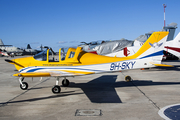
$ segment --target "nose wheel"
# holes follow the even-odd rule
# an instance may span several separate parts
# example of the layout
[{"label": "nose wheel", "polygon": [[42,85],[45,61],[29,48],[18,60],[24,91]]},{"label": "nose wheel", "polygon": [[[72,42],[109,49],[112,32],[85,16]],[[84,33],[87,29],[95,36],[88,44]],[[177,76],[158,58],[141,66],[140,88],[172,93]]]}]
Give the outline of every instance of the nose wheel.
[{"label": "nose wheel", "polygon": [[28,83],[24,82],[23,83],[24,77],[20,77],[19,80],[20,84],[20,88],[23,90],[29,89],[28,88]]},{"label": "nose wheel", "polygon": [[24,90],[28,89],[28,83],[24,82],[23,81],[21,85],[20,83],[20,87],[23,91]]}]

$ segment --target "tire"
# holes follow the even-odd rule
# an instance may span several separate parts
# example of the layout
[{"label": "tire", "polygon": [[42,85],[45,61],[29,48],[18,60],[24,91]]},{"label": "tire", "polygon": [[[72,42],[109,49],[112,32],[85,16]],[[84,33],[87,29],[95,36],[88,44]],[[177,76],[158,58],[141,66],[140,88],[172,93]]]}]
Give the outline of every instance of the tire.
[{"label": "tire", "polygon": [[52,88],[52,92],[55,94],[60,93],[61,89],[60,86],[56,85]]},{"label": "tire", "polygon": [[69,80],[67,79],[63,79],[62,84],[65,88],[66,87],[69,86]]},{"label": "tire", "polygon": [[125,79],[126,82],[130,82],[132,80],[130,76],[126,76]]},{"label": "tire", "polygon": [[23,90],[27,90],[28,88],[28,83],[24,82],[22,82],[22,86],[20,83],[20,88]]}]

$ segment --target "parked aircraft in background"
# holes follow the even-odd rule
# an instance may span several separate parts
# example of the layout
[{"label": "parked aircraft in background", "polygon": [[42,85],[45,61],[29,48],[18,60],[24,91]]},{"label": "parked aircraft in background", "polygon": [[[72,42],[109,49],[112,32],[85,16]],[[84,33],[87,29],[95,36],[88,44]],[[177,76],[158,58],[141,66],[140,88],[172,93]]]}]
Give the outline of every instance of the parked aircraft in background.
[{"label": "parked aircraft in background", "polygon": [[0,49],[0,56],[4,56],[8,57],[10,56],[6,53],[8,52],[5,52]]},{"label": "parked aircraft in background", "polygon": [[19,55],[23,55],[23,50],[17,47],[15,47],[11,45],[4,45],[4,44],[0,38],[0,49],[3,51],[7,52],[9,54]]},{"label": "parked aircraft in background", "polygon": [[163,50],[165,50],[164,54],[165,54],[167,58],[168,56],[170,60],[170,58],[173,59],[180,59],[180,31],[176,37],[174,37],[176,38],[170,41],[167,41],[165,45],[165,49]]},{"label": "parked aircraft in background", "polygon": [[[169,33],[166,44],[164,49],[164,53],[163,60],[168,59],[179,59],[180,57],[180,45],[179,41],[180,39],[180,34],[178,38],[178,34],[177,36],[173,41],[175,31],[177,27],[177,24],[175,23],[171,23],[171,24],[163,28],[163,31],[169,31]],[[118,51],[110,52],[109,54],[105,54],[105,56],[109,56],[114,57],[112,56],[121,57],[125,57],[130,56],[136,53],[147,39],[150,37],[153,32],[148,32],[150,33],[146,33],[145,36],[141,36],[137,38],[133,41],[132,46],[127,46],[126,48],[126,46],[122,49]],[[100,49],[108,48],[108,46],[106,46],[102,47],[104,45],[100,46],[103,48]]]},{"label": "parked aircraft in background", "polygon": [[23,54],[26,55],[34,55],[42,51],[43,48],[41,44],[41,50],[33,49],[31,48],[30,44],[28,44],[26,49],[22,49],[24,50]]},{"label": "parked aircraft in background", "polygon": [[99,45],[106,42],[110,42],[109,41],[97,40],[99,41],[94,41],[89,43],[83,42],[82,41],[80,45],[78,45],[78,47],[82,47],[82,51],[83,50],[88,52],[94,50],[92,49]]},{"label": "parked aircraft in background", "polygon": [[97,46],[87,52],[94,53],[99,55],[103,55],[112,57],[116,56],[117,57],[125,57],[135,54],[147,39],[151,36],[152,32],[148,32],[150,33],[146,33],[145,35],[141,35],[137,38],[134,41],[125,39],[117,40],[106,42]]},{"label": "parked aircraft in background", "polygon": [[[126,70],[144,68],[154,67],[158,66],[162,66],[171,67],[168,65],[161,64],[161,61],[163,54],[164,45],[167,39],[168,33],[170,32],[154,32],[151,36],[134,55],[122,58],[114,57],[110,57],[88,53],[84,51],[80,50],[82,49],[81,47],[77,47],[77,49],[73,48],[69,48],[69,49],[64,60],[61,60],[61,48],[59,51],[59,55],[58,57],[54,55],[52,51],[48,49],[40,53],[35,55],[32,57],[20,58],[11,60],[7,59],[4,61],[10,62],[8,63],[14,64],[19,73],[14,74],[14,76],[19,77],[20,87],[21,89],[25,90],[28,88],[28,84],[24,81],[23,83],[24,77],[57,77],[56,84],[52,89],[52,93],[60,93],[61,89],[59,85],[59,79],[60,77],[64,78],[62,82],[63,87],[64,86],[68,86],[70,81],[66,79],[66,77],[70,77],[84,75],[100,73],[115,72]],[[131,76],[127,76],[124,78],[128,81],[131,80]]]},{"label": "parked aircraft in background", "polygon": [[143,43],[136,40],[133,42],[133,46],[131,46],[125,47],[118,51],[113,52],[105,55],[105,56],[114,57],[125,57],[130,56],[136,53],[140,48],[143,44]]}]

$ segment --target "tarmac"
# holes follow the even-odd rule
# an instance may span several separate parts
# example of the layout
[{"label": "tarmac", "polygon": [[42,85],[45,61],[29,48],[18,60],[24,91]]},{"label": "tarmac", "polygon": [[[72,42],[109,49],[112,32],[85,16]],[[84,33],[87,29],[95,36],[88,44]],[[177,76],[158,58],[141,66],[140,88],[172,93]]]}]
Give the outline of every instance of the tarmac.
[{"label": "tarmac", "polygon": [[[179,76],[180,66],[180,61],[169,61],[163,62],[170,65],[176,65],[172,68],[153,68],[142,70],[132,70],[114,73],[108,73],[74,77],[68,78],[71,84],[67,87],[61,87],[61,93],[57,94],[53,94],[51,90],[55,84],[56,78],[52,77],[45,77],[41,79],[39,78],[25,78],[24,81],[28,82],[29,86],[28,90],[21,90],[19,82],[17,77],[13,77],[12,75],[17,72],[14,66],[4,61],[5,57],[0,57],[0,120],[30,120],[34,119],[39,120],[104,120],[162,120],[167,118],[162,118],[158,113],[161,109],[167,106],[180,103],[180,80]],[[133,80],[130,82],[125,82],[124,77],[129,74]]]}]

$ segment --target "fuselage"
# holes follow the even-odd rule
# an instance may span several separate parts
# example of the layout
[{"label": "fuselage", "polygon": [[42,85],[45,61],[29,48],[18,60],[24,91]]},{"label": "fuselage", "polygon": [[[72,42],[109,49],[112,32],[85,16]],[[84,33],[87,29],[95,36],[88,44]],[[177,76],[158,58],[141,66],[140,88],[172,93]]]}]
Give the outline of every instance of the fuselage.
[{"label": "fuselage", "polygon": [[23,54],[23,50],[22,50],[19,48],[13,46],[13,47],[0,46],[0,49],[4,51],[7,51],[7,53],[16,53]]},{"label": "fuselage", "polygon": [[[72,48],[68,51],[66,56],[64,60],[59,59],[58,61],[56,58],[61,58],[61,53],[59,53],[59,56],[53,56],[53,59],[52,56],[49,50],[45,51],[38,55],[38,54],[32,57],[20,58],[12,60],[16,63],[15,65],[16,69],[22,73],[33,72],[42,71],[40,72],[52,71],[56,71],[58,72],[59,70],[64,72],[71,73],[73,72],[73,74],[65,74],[65,76],[81,75],[88,74],[99,73],[108,72],[112,72],[124,70],[131,69],[146,67],[154,67],[154,65],[150,64],[150,60],[149,58],[145,59],[139,59],[137,60],[135,59],[136,55],[122,58],[116,57],[109,57],[85,52],[80,49],[82,48],[78,48],[76,49]],[[49,74],[42,74],[45,76],[49,76]]]},{"label": "fuselage", "polygon": [[158,64],[161,64],[162,56],[163,54],[164,44],[167,38],[168,32],[155,32],[143,45],[134,55],[125,57],[111,57],[93,54],[80,50],[82,49],[81,47],[77,47],[77,49],[73,48],[69,48],[65,56],[61,53],[61,48],[59,51],[59,56],[55,56],[53,52],[50,48],[40,53],[35,55],[32,57],[20,58],[12,60],[5,60],[8,62],[14,64],[16,68],[20,73],[14,76],[22,76],[26,77],[35,76],[35,72],[37,77],[38,76],[70,76],[81,75],[97,73],[110,72],[120,71],[130,69],[146,68],[153,67]]}]

